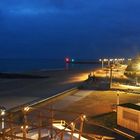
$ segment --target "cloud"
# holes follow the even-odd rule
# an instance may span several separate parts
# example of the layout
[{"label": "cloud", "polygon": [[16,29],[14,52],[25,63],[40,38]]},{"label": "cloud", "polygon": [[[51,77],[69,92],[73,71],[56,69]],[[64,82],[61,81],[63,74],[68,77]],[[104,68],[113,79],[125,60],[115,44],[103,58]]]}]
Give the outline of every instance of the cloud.
[{"label": "cloud", "polygon": [[80,11],[81,13],[83,9],[87,11],[88,10],[86,8],[88,3],[88,9],[90,5],[91,9],[90,3],[89,3],[84,0],[51,0],[19,0],[13,0],[11,3],[11,0],[1,0],[0,3],[0,7],[3,11],[4,12],[8,14],[25,15],[36,15],[41,14],[60,13],[70,14],[71,12],[73,15],[74,11],[75,13]]},{"label": "cloud", "polygon": [[23,15],[35,15],[42,14],[46,13],[46,10],[42,9],[28,8],[17,8],[15,9],[10,9],[9,12],[10,14]]},{"label": "cloud", "polygon": [[[121,0],[110,1],[98,0],[33,0],[0,0],[0,26],[1,30],[0,36],[2,36],[0,42],[0,48],[7,46],[7,48],[12,48],[14,45],[15,49],[20,47],[24,49],[30,46],[33,51],[47,52],[47,50],[52,50],[52,51],[57,50],[59,46],[63,48],[61,50],[64,55],[65,53],[64,49],[70,48],[68,52],[72,54],[77,54],[73,51],[77,51],[80,55],[85,57],[90,55],[92,58],[92,53],[95,52],[98,54],[114,54],[116,51],[118,54],[121,49],[123,54],[128,48],[133,48],[134,44],[139,47],[140,34],[140,30],[139,26],[140,22],[139,17],[139,8],[140,4],[127,2],[121,2]],[[42,47],[43,45],[46,51],[42,51],[42,49],[37,49]],[[46,46],[50,46],[50,49]],[[36,45],[36,50],[34,49]],[[110,52],[107,51],[110,50]]]}]

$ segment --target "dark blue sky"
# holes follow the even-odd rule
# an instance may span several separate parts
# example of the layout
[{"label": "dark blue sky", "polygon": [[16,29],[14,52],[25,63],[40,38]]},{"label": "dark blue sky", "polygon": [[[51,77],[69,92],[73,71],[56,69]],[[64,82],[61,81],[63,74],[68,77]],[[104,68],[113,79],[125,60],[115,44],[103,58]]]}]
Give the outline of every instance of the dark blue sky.
[{"label": "dark blue sky", "polygon": [[70,56],[76,58],[93,58],[107,56],[133,56],[140,51],[140,0],[0,0],[0,58],[62,58],[66,56]]}]

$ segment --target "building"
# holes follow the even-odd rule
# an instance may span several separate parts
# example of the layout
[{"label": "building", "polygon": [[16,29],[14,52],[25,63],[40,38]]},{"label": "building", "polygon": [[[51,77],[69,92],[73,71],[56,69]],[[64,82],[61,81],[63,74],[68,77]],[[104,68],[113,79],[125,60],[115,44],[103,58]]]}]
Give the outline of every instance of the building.
[{"label": "building", "polygon": [[135,57],[137,58],[132,59],[132,60],[128,65],[126,69],[124,74],[129,77],[133,78],[138,77],[140,77],[140,56]]},{"label": "building", "polygon": [[140,104],[136,104],[126,103],[127,104],[122,104],[117,107],[117,123],[118,125],[133,131],[140,134]]}]

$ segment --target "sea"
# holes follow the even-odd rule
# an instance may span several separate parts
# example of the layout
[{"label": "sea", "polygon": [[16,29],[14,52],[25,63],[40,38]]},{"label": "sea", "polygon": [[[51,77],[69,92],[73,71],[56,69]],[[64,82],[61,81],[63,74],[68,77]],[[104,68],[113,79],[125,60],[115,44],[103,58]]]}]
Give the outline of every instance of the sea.
[{"label": "sea", "polygon": [[[89,68],[93,67],[97,67],[97,64],[67,64],[64,59],[0,59],[0,72],[3,73],[14,73],[29,72],[33,71],[48,70],[53,70],[70,69]],[[88,60],[83,60],[86,61],[90,61]]]}]

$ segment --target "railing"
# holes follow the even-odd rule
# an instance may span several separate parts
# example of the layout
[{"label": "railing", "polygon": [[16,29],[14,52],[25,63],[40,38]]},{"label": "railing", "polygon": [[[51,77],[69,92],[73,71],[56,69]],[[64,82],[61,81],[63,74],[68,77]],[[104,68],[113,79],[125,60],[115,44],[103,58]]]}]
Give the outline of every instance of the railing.
[{"label": "railing", "polygon": [[56,120],[52,122],[54,123],[52,124],[58,124],[64,126],[67,124],[65,120]]}]

